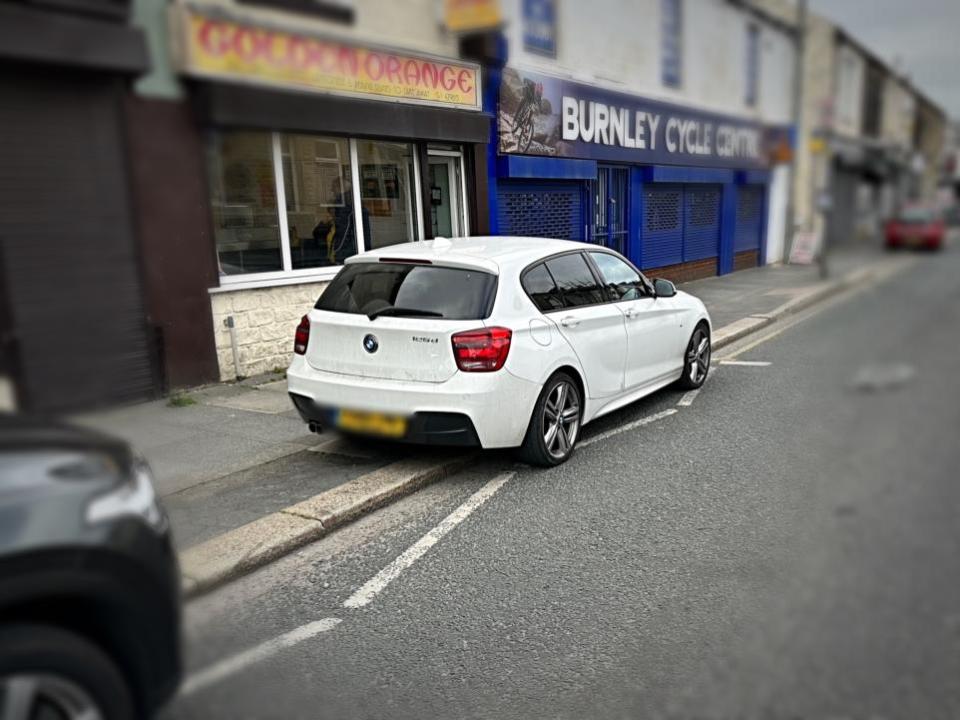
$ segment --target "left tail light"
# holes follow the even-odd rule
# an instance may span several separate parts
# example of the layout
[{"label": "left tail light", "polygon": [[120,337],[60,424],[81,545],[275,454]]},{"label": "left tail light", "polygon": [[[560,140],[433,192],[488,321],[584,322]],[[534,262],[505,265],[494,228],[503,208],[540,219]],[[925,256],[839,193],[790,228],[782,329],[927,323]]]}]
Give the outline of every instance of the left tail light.
[{"label": "left tail light", "polygon": [[304,315],[301,320],[296,330],[294,348],[294,353],[302,355],[306,353],[310,332],[310,323],[308,315]]},{"label": "left tail light", "polygon": [[457,333],[452,336],[453,351],[458,368],[462,371],[469,372],[489,372],[498,370],[503,367],[509,352],[512,336],[512,330],[501,327],[491,327]]}]

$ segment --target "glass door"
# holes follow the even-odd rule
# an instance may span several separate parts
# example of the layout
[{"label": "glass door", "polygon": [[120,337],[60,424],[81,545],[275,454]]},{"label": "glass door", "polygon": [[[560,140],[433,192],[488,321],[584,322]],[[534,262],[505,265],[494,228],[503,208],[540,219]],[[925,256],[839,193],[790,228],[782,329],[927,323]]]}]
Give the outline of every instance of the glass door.
[{"label": "glass door", "polygon": [[428,158],[429,162],[428,180],[431,211],[430,216],[433,237],[463,237],[466,233],[463,184],[461,165],[463,156],[459,152],[430,150]]}]

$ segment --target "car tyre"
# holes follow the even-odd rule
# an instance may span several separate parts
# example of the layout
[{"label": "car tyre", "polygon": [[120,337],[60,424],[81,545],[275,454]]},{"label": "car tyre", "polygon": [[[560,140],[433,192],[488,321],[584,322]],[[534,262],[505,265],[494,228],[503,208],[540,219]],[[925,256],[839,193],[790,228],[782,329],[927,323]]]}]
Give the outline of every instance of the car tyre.
[{"label": "car tyre", "polygon": [[[59,710],[53,716],[66,718],[85,717],[98,717],[104,720],[132,720],[135,716],[130,689],[116,665],[99,647],[78,635],[52,626],[28,624],[20,624],[0,628],[0,711],[18,696],[20,702],[46,701]],[[37,716],[24,709],[23,717]]]},{"label": "car tyre", "polygon": [[706,379],[709,372],[711,355],[711,343],[709,329],[705,323],[699,323],[692,334],[685,351],[683,372],[677,384],[680,389],[689,390],[696,389],[702,386]]},{"label": "car tyre", "polygon": [[567,372],[557,372],[545,383],[535,405],[524,440],[519,452],[521,459],[529,464],[544,467],[553,467],[566,461],[574,451],[582,423],[583,401],[577,382]]}]

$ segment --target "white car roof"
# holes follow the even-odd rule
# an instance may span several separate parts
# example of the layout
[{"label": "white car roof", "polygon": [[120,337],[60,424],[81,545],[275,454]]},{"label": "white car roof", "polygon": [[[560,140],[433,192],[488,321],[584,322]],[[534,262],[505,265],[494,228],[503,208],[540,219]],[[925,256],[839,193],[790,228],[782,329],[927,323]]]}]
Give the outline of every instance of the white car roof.
[{"label": "white car roof", "polygon": [[531,237],[501,236],[474,236],[463,238],[439,238],[432,240],[394,245],[357,255],[344,260],[348,264],[394,259],[429,261],[447,266],[482,269],[497,274],[506,271],[518,272],[538,259],[561,252],[580,249],[595,249],[599,246],[572,241]]}]

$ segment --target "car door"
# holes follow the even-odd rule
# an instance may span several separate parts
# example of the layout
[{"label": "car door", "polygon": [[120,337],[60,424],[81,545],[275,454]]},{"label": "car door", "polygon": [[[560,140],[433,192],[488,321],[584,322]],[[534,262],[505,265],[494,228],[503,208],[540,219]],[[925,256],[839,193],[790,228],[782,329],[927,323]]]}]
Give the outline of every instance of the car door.
[{"label": "car door", "polygon": [[586,377],[586,384],[591,397],[599,398],[612,396],[622,392],[627,350],[627,341],[624,316],[609,300],[583,253],[575,252],[555,256],[546,260],[543,264],[558,290],[564,305],[549,315],[579,358]]},{"label": "car door", "polygon": [[636,270],[621,258],[610,253],[592,250],[589,255],[594,264],[614,305],[624,315],[627,340],[627,352],[624,375],[626,389],[633,389],[656,381],[669,373],[679,370],[682,364],[682,353],[678,349],[678,338],[680,334],[680,316],[675,302],[670,298],[656,298]]}]

